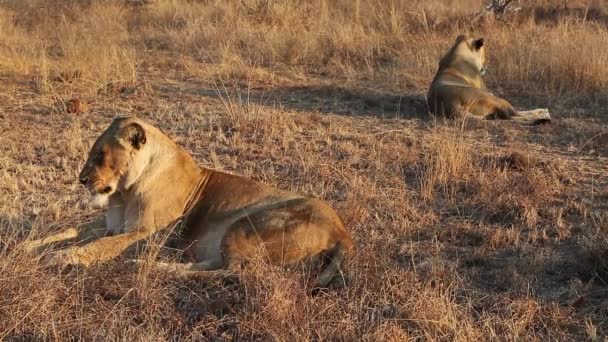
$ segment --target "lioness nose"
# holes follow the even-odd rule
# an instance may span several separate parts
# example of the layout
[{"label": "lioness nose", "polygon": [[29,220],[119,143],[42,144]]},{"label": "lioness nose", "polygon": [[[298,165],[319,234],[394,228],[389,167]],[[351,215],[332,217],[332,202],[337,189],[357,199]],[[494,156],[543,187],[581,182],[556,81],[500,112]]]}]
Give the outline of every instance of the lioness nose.
[{"label": "lioness nose", "polygon": [[88,181],[88,177],[84,176],[86,177],[81,177],[79,180],[81,184],[86,185]]}]

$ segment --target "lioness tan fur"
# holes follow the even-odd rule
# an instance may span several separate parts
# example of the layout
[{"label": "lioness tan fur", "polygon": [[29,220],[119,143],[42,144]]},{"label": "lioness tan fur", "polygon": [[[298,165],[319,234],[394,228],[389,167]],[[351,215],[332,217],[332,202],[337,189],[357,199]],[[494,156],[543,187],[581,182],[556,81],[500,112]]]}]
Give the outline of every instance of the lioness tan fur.
[{"label": "lioness tan fur", "polygon": [[[192,262],[172,265],[179,270],[187,272],[200,272],[229,269],[259,253],[261,245],[271,263],[289,265],[302,261],[324,259],[328,264],[317,279],[317,286],[325,286],[338,271],[345,254],[353,249],[352,239],[336,212],[326,202],[282,190],[238,176],[197,167],[192,157],[158,129],[138,118],[116,118],[94,144],[80,175],[80,182],[90,189],[98,205],[107,207],[105,217],[108,232],[117,235],[100,238],[82,246],[71,247],[57,252],[54,260],[62,264],[78,264],[89,265],[116,257],[130,246],[163,228],[175,224],[177,238],[172,239],[173,247],[179,248]],[[39,244],[75,237],[79,234],[74,229],[40,240]]]},{"label": "lioness tan fur", "polygon": [[527,123],[541,123],[550,121],[551,117],[547,109],[538,109],[527,111],[516,111],[509,102],[490,93],[486,87],[482,77],[485,72],[485,49],[484,38],[474,39],[461,34],[454,44],[443,57],[440,61],[437,72],[430,86],[427,96],[427,101],[430,112],[436,115],[451,117],[459,115],[483,119],[515,120]]}]

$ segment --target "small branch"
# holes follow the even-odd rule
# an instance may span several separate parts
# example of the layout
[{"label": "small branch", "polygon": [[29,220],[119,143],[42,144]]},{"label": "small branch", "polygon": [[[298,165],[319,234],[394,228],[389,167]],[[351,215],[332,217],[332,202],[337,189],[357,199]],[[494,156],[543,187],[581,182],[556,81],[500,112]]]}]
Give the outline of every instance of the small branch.
[{"label": "small branch", "polygon": [[507,8],[512,2],[514,0],[490,0],[490,2],[487,6],[486,9],[487,11],[491,11],[495,14],[504,14]]},{"label": "small branch", "polygon": [[489,0],[488,3],[484,9],[477,13],[477,17],[485,16],[486,15],[491,14],[495,16],[499,16],[504,14],[507,12],[515,12],[521,9],[519,7],[515,7],[511,6],[514,0]]}]

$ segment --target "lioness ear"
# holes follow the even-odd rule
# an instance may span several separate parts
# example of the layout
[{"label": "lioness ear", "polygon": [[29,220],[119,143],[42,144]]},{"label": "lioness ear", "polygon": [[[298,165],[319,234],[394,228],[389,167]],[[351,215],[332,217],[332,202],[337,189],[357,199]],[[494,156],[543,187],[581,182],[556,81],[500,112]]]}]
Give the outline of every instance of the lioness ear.
[{"label": "lioness ear", "polygon": [[123,128],[122,136],[124,140],[128,142],[136,149],[140,149],[146,142],[146,135],[144,130],[142,126],[136,123],[132,123]]},{"label": "lioness ear", "polygon": [[456,39],[455,43],[457,44],[464,40],[466,40],[466,35],[460,34],[462,35],[459,35]]},{"label": "lioness ear", "polygon": [[482,46],[483,48],[484,42],[484,38],[480,38],[476,40],[474,40],[472,45],[475,50],[477,50],[481,49]]}]

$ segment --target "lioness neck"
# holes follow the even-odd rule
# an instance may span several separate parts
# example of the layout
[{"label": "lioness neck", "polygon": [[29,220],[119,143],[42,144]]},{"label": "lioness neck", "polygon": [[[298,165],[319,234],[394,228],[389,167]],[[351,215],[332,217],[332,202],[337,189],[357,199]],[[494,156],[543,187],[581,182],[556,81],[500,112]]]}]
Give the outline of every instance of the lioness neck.
[{"label": "lioness neck", "polygon": [[145,131],[152,133],[146,145],[134,166],[137,175],[131,191],[141,197],[146,197],[152,202],[161,201],[172,207],[162,209],[172,211],[172,215],[176,218],[183,213],[192,192],[207,177],[209,172],[198,167],[192,156],[160,131],[152,127],[148,127]]}]

